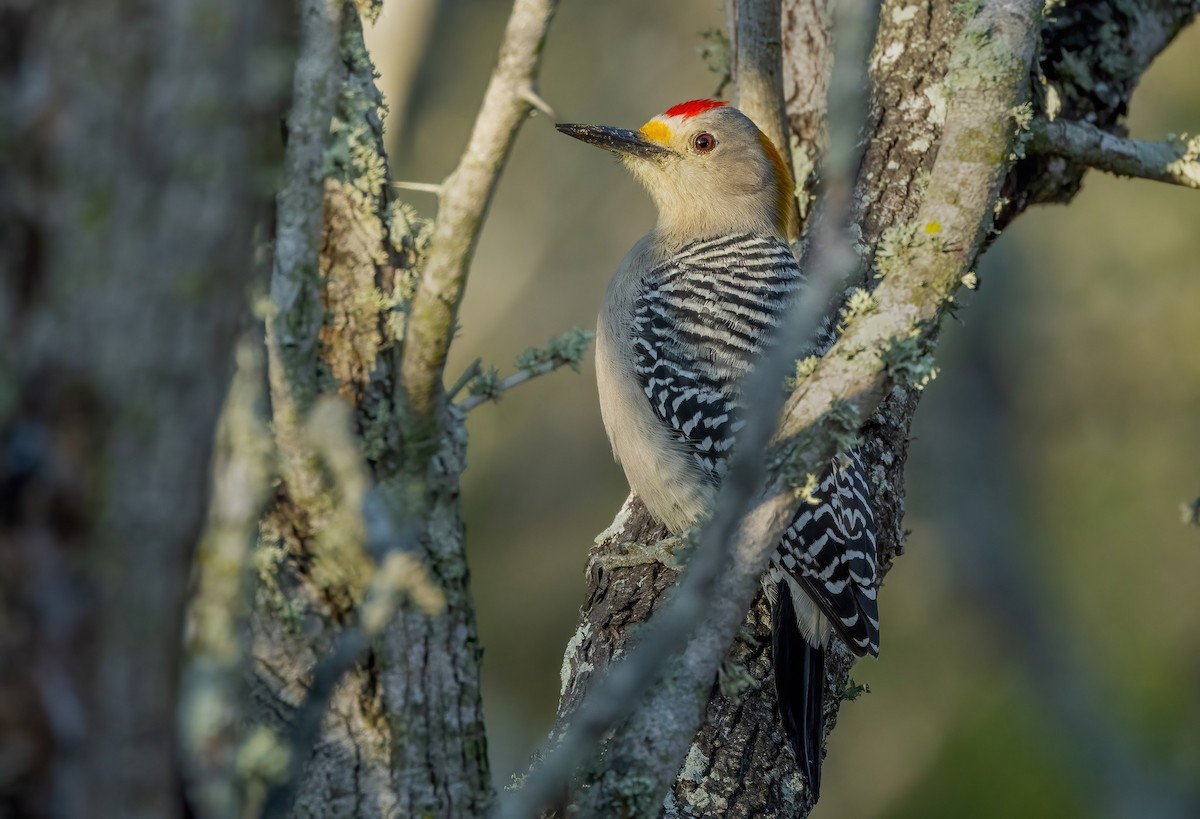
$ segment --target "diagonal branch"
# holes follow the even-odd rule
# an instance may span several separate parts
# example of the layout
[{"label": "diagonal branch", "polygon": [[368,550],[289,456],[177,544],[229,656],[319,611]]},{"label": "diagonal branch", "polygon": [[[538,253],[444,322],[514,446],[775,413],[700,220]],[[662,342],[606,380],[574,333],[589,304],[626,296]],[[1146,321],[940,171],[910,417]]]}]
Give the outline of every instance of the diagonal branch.
[{"label": "diagonal branch", "polygon": [[440,394],[442,375],[481,224],[517,132],[533,107],[534,86],[546,34],[558,0],[516,0],[505,32],[498,59],[467,146],[459,164],[446,181],[439,200],[439,211],[423,273],[412,302],[402,361],[402,374],[409,409],[424,419],[432,418]]},{"label": "diagonal branch", "polygon": [[1085,122],[1039,119],[1032,124],[1029,148],[1039,153],[1059,156],[1115,175],[1142,178],[1200,190],[1200,137],[1187,138],[1172,136],[1161,142],[1137,140],[1119,136]]},{"label": "diagonal branch", "polygon": [[867,418],[883,397],[894,375],[916,368],[914,360],[931,351],[938,321],[982,247],[1008,163],[1004,159],[1015,134],[1013,111],[1028,95],[1026,75],[1031,63],[1041,11],[1034,0],[990,0],[962,32],[954,48],[947,85],[957,89],[949,104],[944,135],[921,209],[913,222],[886,230],[877,252],[876,265],[880,279],[869,303],[789,399],[779,433],[780,457],[799,458],[805,469],[815,471],[822,461],[813,452],[796,448],[794,441],[838,404],[846,404],[858,419]]}]

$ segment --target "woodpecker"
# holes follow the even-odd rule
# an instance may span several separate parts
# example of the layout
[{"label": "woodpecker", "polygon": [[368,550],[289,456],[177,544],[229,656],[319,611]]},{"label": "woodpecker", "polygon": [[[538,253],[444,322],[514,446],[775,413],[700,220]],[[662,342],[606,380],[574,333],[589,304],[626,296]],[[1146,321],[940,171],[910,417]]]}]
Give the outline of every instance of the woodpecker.
[{"label": "woodpecker", "polygon": [[[596,339],[597,376],[604,426],[631,488],[656,518],[676,533],[698,522],[712,506],[743,419],[741,390],[747,376],[773,340],[774,331],[805,282],[788,240],[795,232],[794,182],[781,153],[747,116],[725,102],[703,99],[675,105],[634,131],[604,126],[558,124],[560,132],[614,153],[647,190],[657,206],[658,222],[623,258],[606,292]],[[878,655],[877,564],[874,517],[863,462],[853,450],[827,465],[810,502],[803,503],[778,545],[762,584],[773,606],[772,661],[784,731],[815,796],[819,793],[823,722],[825,647],[834,631],[857,656]],[[834,340],[827,326],[805,352],[823,352]]]}]

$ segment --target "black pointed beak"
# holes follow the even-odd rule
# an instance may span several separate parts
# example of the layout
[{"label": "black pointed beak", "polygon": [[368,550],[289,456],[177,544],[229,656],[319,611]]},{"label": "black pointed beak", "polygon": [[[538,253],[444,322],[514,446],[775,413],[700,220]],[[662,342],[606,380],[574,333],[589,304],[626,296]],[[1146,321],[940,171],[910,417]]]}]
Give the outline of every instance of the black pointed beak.
[{"label": "black pointed beak", "polygon": [[556,125],[557,130],[567,135],[617,154],[624,154],[648,159],[665,157],[673,153],[670,149],[648,140],[639,132],[611,127],[560,123]]}]

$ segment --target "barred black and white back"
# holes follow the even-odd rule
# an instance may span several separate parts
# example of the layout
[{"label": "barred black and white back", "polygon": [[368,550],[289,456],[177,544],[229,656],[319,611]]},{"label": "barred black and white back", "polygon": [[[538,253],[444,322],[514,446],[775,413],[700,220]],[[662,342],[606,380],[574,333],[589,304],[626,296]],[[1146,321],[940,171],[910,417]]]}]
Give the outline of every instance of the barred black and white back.
[{"label": "barred black and white back", "polygon": [[790,247],[776,237],[740,234],[690,243],[647,275],[633,307],[634,371],[656,415],[671,429],[709,481],[718,482],[724,475],[730,450],[743,423],[739,404],[742,382],[767,345],[803,278]]},{"label": "barred black and white back", "polygon": [[[656,418],[664,424],[675,442],[691,459],[698,479],[717,485],[724,475],[737,432],[742,428],[741,385],[771,342],[779,323],[804,280],[789,244],[774,236],[746,233],[692,242],[643,277],[632,309],[633,371]],[[850,452],[829,464],[814,493],[817,503],[802,505],[780,542],[763,583],[775,605],[773,651],[779,707],[787,735],[813,789],[819,791],[823,721],[824,649],[832,628],[856,655],[878,654],[877,563],[874,519],[865,468],[858,453]],[[813,349],[822,353],[832,341],[827,324],[814,340]]]},{"label": "barred black and white back", "polygon": [[[646,276],[633,307],[634,371],[656,416],[670,429],[708,481],[716,483],[723,477],[736,434],[743,426],[740,389],[745,378],[763,352],[804,279],[789,244],[773,236],[742,234],[692,242]],[[877,576],[874,524],[864,466],[856,453],[849,453],[843,466],[834,461],[822,477],[815,495],[821,503],[802,507],[778,547],[769,577],[772,589],[784,578],[809,597],[856,654],[877,654],[879,640],[875,588]],[[804,622],[806,606],[797,609],[803,636],[822,644],[827,637],[815,613]],[[822,337],[815,346],[824,349],[828,341]]]}]

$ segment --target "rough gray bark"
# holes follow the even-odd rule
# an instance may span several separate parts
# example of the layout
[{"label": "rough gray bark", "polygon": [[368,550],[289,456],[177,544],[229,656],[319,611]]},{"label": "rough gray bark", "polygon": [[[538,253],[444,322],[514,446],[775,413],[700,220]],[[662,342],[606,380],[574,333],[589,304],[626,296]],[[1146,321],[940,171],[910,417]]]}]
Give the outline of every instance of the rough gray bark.
[{"label": "rough gray bark", "polygon": [[[286,164],[291,175],[280,194],[268,348],[274,437],[282,483],[261,525],[257,564],[260,576],[253,622],[253,722],[269,731],[276,749],[287,746],[301,757],[283,774],[269,771],[245,799],[253,812],[265,794],[267,814],[306,817],[479,816],[492,800],[479,686],[479,649],[465,557],[458,484],[465,466],[466,433],[462,409],[451,404],[442,382],[444,363],[479,226],[516,130],[538,101],[532,85],[554,0],[517,0],[502,46],[500,60],[460,167],[441,187],[438,220],[428,226],[394,198],[383,142],[381,100],[357,11],[377,9],[378,3],[307,0]],[[429,578],[425,605],[411,599],[381,616],[371,608],[371,593],[388,590],[388,560],[404,554]],[[313,436],[312,409],[333,393],[350,406],[353,424],[344,445],[322,450]],[[333,453],[348,450],[369,489],[349,487],[328,462]],[[314,743],[306,727],[314,714],[322,720]],[[390,588],[393,597],[409,595],[414,583]]]},{"label": "rough gray bark", "polygon": [[[438,616],[406,603],[383,634],[352,664],[333,693],[320,735],[302,769],[292,816],[472,815],[481,811],[490,797],[478,686],[478,648],[463,556],[457,485],[464,466],[462,420],[447,411],[437,457],[417,463],[406,460],[397,382],[405,307],[424,245],[420,225],[394,200],[386,168],[379,97],[354,5],[345,4],[335,36],[331,76],[316,74],[333,85],[332,107],[324,107],[325,83],[301,83],[305,60],[321,55],[323,36],[300,60],[292,131],[303,131],[304,141],[289,142],[289,164],[297,173],[280,197],[282,239],[284,207],[296,206],[295,241],[276,244],[275,321],[270,343],[273,420],[283,484],[262,525],[259,549],[260,581],[253,624],[255,721],[285,735],[298,715],[318,662],[332,651],[342,631],[360,621],[359,605],[383,556],[415,539],[424,564],[444,593],[445,606]],[[336,393],[354,408],[354,448],[366,463],[384,516],[392,520],[392,542],[369,544],[361,537],[338,537],[346,514],[357,520],[358,508],[345,509],[347,490],[319,466],[304,418],[320,393]],[[416,471],[429,491],[425,517],[412,521],[407,489]],[[304,178],[319,197],[288,196]],[[311,13],[326,11],[322,0]]]},{"label": "rough gray bark", "polygon": [[[963,83],[962,66],[951,67],[950,48],[964,23],[963,4],[893,2],[885,6],[872,63],[874,102],[856,200],[864,249],[873,256],[889,229],[911,223],[922,204],[927,176],[942,145],[948,81]],[[742,635],[734,645],[722,684],[714,686],[708,713],[665,806],[666,816],[806,815],[812,806],[779,730],[769,666],[769,615],[760,600],[748,615]],[[570,716],[601,669],[622,650],[674,583],[676,572],[669,559],[647,548],[665,535],[637,501],[628,504],[589,560],[589,589],[579,629],[567,649],[560,717]],[[1087,54],[1101,66],[1098,71],[1120,76],[1117,85],[1094,82],[1085,88],[1061,71],[1069,62],[1043,59],[1041,69],[1074,113],[1104,112],[1110,125],[1118,121],[1138,76],[1196,11],[1196,3],[1099,4],[1067,2],[1043,28],[1042,54],[1058,55],[1089,42]],[[881,566],[885,572],[903,548],[903,475],[909,425],[920,393],[913,385],[897,384],[862,431],[875,485]],[[1059,159],[1031,156],[1012,169],[1005,184],[1000,223],[1035,201],[1059,201],[1077,190],[1081,169]],[[806,98],[794,90],[811,82],[811,61],[804,57],[784,68],[789,103]],[[827,691],[845,691],[850,665],[846,651],[832,652],[827,673]],[[791,120],[804,128],[802,139],[812,139],[819,114],[789,109]],[[785,39],[798,19],[809,28],[812,15],[798,18],[795,5],[784,16]],[[840,700],[835,694],[827,708],[827,730],[833,729]],[[818,43],[828,42],[828,34],[804,28],[801,35]],[[1035,172],[1051,182],[1031,183]],[[1121,24],[1115,30],[1107,24],[1115,17]]]},{"label": "rough gray bark", "polygon": [[214,427],[231,370],[231,349],[246,311],[253,264],[251,229],[264,215],[275,125],[283,107],[284,13],[278,5],[218,0],[176,0],[154,4],[114,0],[56,3],[9,3],[0,8],[0,129],[5,147],[0,176],[0,562],[0,812],[6,815],[161,819],[182,814],[175,725],[181,624],[193,551],[204,517]]}]

